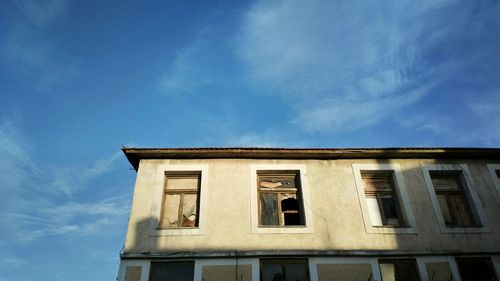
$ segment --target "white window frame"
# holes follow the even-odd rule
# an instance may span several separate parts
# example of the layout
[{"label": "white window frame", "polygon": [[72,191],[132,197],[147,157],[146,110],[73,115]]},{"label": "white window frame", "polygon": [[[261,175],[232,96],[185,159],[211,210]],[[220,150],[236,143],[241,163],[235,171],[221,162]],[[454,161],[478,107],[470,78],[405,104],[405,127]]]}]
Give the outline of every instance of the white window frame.
[{"label": "white window frame", "polygon": [[[352,164],[353,173],[363,219],[366,233],[371,234],[415,234],[417,233],[415,220],[406,188],[404,180],[399,164]],[[369,210],[367,203],[361,172],[362,171],[393,171],[393,176],[397,197],[398,203],[403,214],[401,214],[403,220],[407,225],[407,227],[396,227],[374,226],[371,224]]]},{"label": "white window frame", "polygon": [[461,280],[457,265],[453,256],[430,256],[428,257],[418,257],[416,260],[421,280],[422,281],[432,281],[428,279],[428,276],[426,263],[438,263],[447,262],[449,265],[452,275],[453,280]]},{"label": "white window frame", "polygon": [[[311,207],[310,194],[307,175],[306,166],[305,164],[255,164],[250,166],[250,177],[251,221],[252,233],[313,233],[313,219]],[[281,226],[277,227],[267,226],[259,226],[259,221],[258,196],[257,179],[259,171],[279,171],[282,170],[284,171],[289,170],[294,170],[299,171],[300,176],[302,203],[304,210],[305,225],[295,226]]]},{"label": "white window frame", "polygon": [[370,264],[373,276],[373,280],[377,281],[381,281],[381,276],[377,258],[357,257],[315,257],[313,258],[309,258],[309,263],[310,281],[319,281],[318,270],[318,265],[333,265],[352,264],[356,265],[361,264]]},{"label": "white window frame", "polygon": [[148,281],[149,277],[150,265],[150,261],[148,260],[121,260],[117,280],[119,281],[123,281],[125,280],[126,270],[128,266],[134,266],[141,267],[141,274],[140,281]]},{"label": "white window frame", "polygon": [[[177,235],[203,235],[206,227],[207,200],[209,191],[208,186],[208,165],[179,165],[163,164],[157,166],[156,177],[154,180],[154,191],[151,212],[151,217],[152,217],[150,229],[150,236]],[[161,216],[166,176],[165,175],[166,172],[173,172],[171,171],[194,172],[200,172],[201,174],[200,181],[201,179],[200,187],[199,209],[198,211],[199,215],[198,228],[174,228],[170,229],[164,228],[158,228]]]},{"label": "white window frame", "polygon": [[496,171],[499,171],[500,169],[500,164],[488,164],[487,166],[493,181],[498,196],[500,199],[500,180],[496,173]]},{"label": "white window frame", "polygon": [[[466,164],[439,164],[437,165],[421,165],[422,171],[433,207],[440,230],[443,233],[485,233],[490,231],[487,225],[486,217],[476,188],[470,172]],[[431,171],[456,171],[460,172],[464,180],[463,188],[463,192],[466,192],[468,203],[475,220],[479,220],[478,222],[480,226],[474,227],[447,227],[445,223],[432,181],[430,174]]]},{"label": "white window frame", "polygon": [[203,266],[231,265],[250,265],[252,269],[252,280],[258,281],[260,277],[260,264],[258,258],[238,258],[236,261],[236,258],[226,258],[224,259],[196,259],[195,262],[194,281],[202,281]]}]

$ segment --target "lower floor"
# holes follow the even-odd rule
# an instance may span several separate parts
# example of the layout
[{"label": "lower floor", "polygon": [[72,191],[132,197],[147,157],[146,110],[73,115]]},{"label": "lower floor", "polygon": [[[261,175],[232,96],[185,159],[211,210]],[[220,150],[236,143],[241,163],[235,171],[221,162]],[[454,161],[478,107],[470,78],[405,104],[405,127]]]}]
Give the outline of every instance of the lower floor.
[{"label": "lower floor", "polygon": [[121,260],[117,281],[124,281],[260,281],[425,281],[500,281],[500,255],[476,255],[444,256],[435,255],[431,256],[366,257],[295,257],[291,256],[269,257],[173,259],[157,257],[150,259],[145,258],[137,259],[128,258]]}]

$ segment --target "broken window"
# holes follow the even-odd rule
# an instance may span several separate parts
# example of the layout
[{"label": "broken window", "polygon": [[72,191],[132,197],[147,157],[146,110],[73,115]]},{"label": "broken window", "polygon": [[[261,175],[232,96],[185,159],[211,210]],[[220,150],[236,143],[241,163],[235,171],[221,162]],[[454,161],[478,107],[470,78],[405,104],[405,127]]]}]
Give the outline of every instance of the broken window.
[{"label": "broken window", "polygon": [[150,274],[149,281],[192,281],[194,277],[194,261],[184,261],[182,262],[151,262]]},{"label": "broken window", "polygon": [[370,219],[372,226],[404,226],[404,223],[402,219],[402,214],[394,182],[392,171],[361,171],[361,173],[367,205],[369,210]]},{"label": "broken window", "polygon": [[305,225],[304,219],[299,176],[299,171],[258,171],[258,178],[259,210],[259,224],[262,226],[282,226]]},{"label": "broken window", "polygon": [[459,271],[462,281],[496,281],[498,280],[496,276],[492,262],[490,258],[485,257],[483,258],[457,258],[456,260]]},{"label": "broken window", "polygon": [[414,260],[409,259],[407,260],[383,260],[379,261],[380,272],[382,277],[382,281],[418,281],[420,280],[417,269],[417,266]]},{"label": "broken window", "polygon": [[373,281],[373,275],[372,270],[370,264],[318,264],[317,267],[318,277],[318,281]]},{"label": "broken window", "polygon": [[461,227],[466,226],[476,226],[478,225],[471,211],[470,204],[464,189],[464,181],[461,173],[457,171],[430,171],[430,175],[432,182],[445,224],[450,227],[459,226]]},{"label": "broken window", "polygon": [[308,264],[307,260],[262,260],[261,263],[261,281],[309,281]]},{"label": "broken window", "polygon": [[201,173],[199,172],[166,172],[165,175],[166,179],[165,184],[162,209],[159,228],[166,228],[197,227],[199,218],[198,212],[199,208],[200,181]]}]

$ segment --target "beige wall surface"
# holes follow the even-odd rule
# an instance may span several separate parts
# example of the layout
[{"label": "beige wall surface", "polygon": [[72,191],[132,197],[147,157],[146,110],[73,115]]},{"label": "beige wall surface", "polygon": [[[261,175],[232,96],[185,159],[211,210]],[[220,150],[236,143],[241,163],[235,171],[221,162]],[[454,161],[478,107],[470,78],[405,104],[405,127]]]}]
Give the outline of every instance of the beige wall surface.
[{"label": "beige wall surface", "polygon": [[[384,250],[430,252],[500,252],[500,201],[486,164],[499,164],[500,160],[495,161],[465,160],[446,160],[442,161],[419,159],[375,160],[262,160],[240,159],[202,159],[200,160],[141,160],[137,176],[124,253],[129,254],[180,251],[287,250],[313,250],[317,251],[334,250]],[[270,164],[305,165],[306,175],[302,175],[308,182],[310,202],[311,217],[306,219],[308,224],[312,224],[312,233],[256,233],[252,231],[251,214],[251,192],[256,192],[256,187],[251,185],[251,165],[272,165]],[[409,206],[415,219],[415,233],[368,233],[365,227],[353,171],[353,164],[395,164],[399,165],[409,199]],[[482,208],[486,219],[484,227],[478,229],[480,233],[442,233],[439,227],[424,177],[422,166],[448,163],[453,164],[466,164],[482,205],[474,208]],[[199,211],[204,213],[204,221],[199,221],[204,230],[193,235],[183,235],[159,234],[155,231],[159,215],[153,206],[155,201],[160,203],[162,198],[154,198],[155,190],[162,190],[164,182],[162,175],[165,168],[180,165],[203,165],[208,168],[205,185],[201,192],[206,200],[206,205]]]}]

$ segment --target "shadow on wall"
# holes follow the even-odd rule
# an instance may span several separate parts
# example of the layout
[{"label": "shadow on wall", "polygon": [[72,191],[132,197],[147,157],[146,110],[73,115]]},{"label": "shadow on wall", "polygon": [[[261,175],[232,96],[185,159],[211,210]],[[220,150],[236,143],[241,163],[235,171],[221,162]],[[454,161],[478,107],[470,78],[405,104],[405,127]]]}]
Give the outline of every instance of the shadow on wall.
[{"label": "shadow on wall", "polygon": [[[351,222],[359,225],[368,232],[368,228],[378,233],[363,233],[358,235],[369,237],[374,243],[351,249],[355,251],[376,251],[382,253],[396,250],[403,254],[415,251],[427,253],[458,252],[470,249],[485,250],[482,238],[493,241],[492,235],[498,231],[498,225],[494,226],[493,234],[480,234],[478,239],[470,239],[464,234],[441,234],[436,215],[422,169],[420,165],[455,164],[464,162],[459,160],[406,159],[401,160],[379,159],[369,161],[353,159],[352,163],[366,163],[379,168],[368,168],[360,164],[358,182],[352,177],[354,185],[344,184],[354,188],[351,192],[362,193],[359,201],[352,202],[352,206],[358,206],[363,220]],[[169,248],[169,237],[154,234],[159,224],[158,218],[148,217],[137,222],[128,234],[123,256],[132,258],[139,256],[155,261],[173,259],[177,261],[175,268],[164,267],[150,273],[173,276],[186,276],[187,272],[192,272],[193,263],[186,262],[192,258],[193,251],[180,249],[180,245],[172,245],[173,251],[159,250]],[[391,258],[379,259],[381,273],[400,277],[396,280],[417,280],[417,267],[415,261],[410,259],[394,259],[394,254]],[[458,219],[460,223],[474,222],[477,216],[474,212],[474,206],[470,205],[471,211],[453,211],[452,206],[441,206],[445,211],[448,207],[447,219],[452,223]],[[346,269],[367,273],[368,280],[372,279],[371,270],[364,268],[349,269],[348,267],[331,266],[323,268],[324,276],[341,276]],[[328,237],[329,241],[324,241],[325,251],[346,250],[339,237]],[[440,182],[444,184],[449,180],[454,181],[456,173],[452,172],[436,172],[433,176],[436,183]],[[414,228],[415,232],[399,233],[394,230]],[[267,238],[278,238],[277,234],[257,234]],[[333,213],[326,216],[330,220],[325,220],[326,224],[334,223],[331,218],[337,214]],[[444,191],[440,203],[450,200]],[[279,252],[282,258],[292,258],[295,256],[287,256],[286,251]],[[293,243],[289,251],[299,252],[302,248],[293,248]],[[481,161],[469,160],[467,162],[483,165]],[[474,175],[475,185],[486,185],[481,181],[477,181]],[[314,237],[318,233],[297,235]],[[185,239],[201,239],[200,236],[191,236]],[[459,205],[460,198],[451,200]],[[222,202],[212,203],[212,207],[216,207]],[[469,212],[472,218],[462,218]],[[399,165],[400,169],[395,171],[392,167]],[[438,280],[446,280],[447,276],[442,276]],[[335,196],[335,191],[325,196]],[[227,239],[231,239],[231,233],[227,233]],[[444,268],[436,266],[441,273]],[[184,280],[180,277],[172,280]],[[311,186],[311,193],[316,189]],[[405,191],[400,190],[404,185]],[[466,195],[464,203],[468,200]],[[366,221],[369,225],[367,229]]]}]

